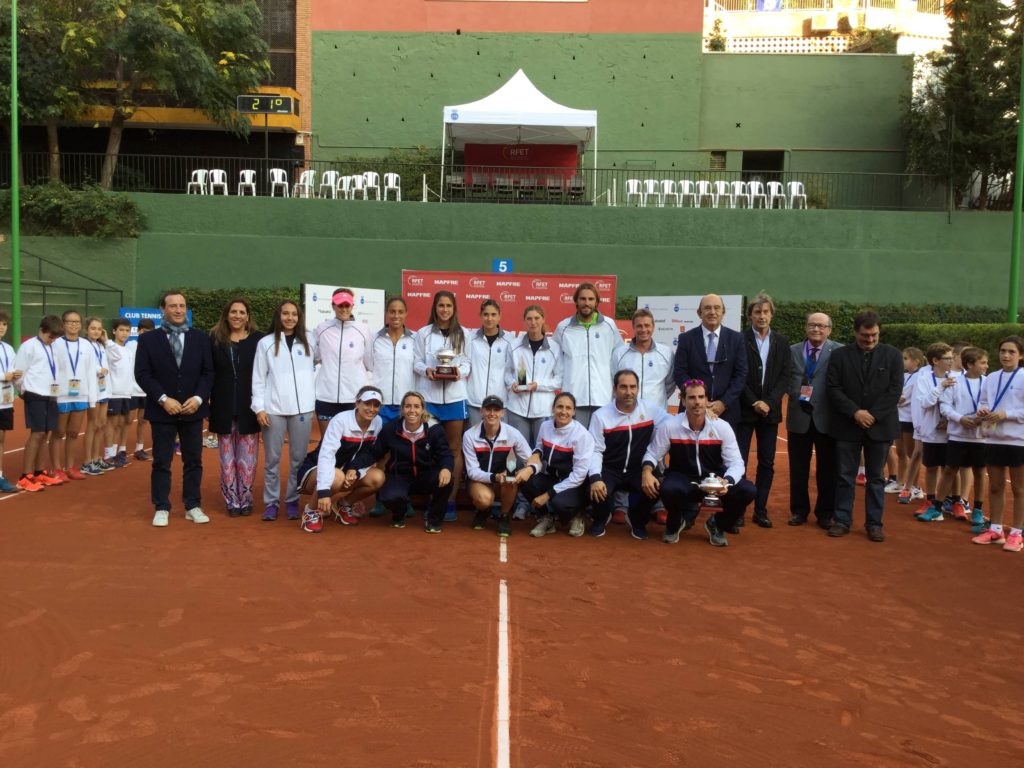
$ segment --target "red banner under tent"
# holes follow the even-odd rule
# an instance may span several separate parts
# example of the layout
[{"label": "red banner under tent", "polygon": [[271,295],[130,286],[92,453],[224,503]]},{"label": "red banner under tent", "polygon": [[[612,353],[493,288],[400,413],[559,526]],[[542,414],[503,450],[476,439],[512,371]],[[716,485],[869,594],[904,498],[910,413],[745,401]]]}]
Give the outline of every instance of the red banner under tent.
[{"label": "red banner under tent", "polygon": [[475,176],[486,174],[492,185],[498,175],[510,175],[514,184],[527,179],[537,185],[545,183],[546,177],[556,176],[567,182],[576,174],[579,158],[577,144],[487,144],[465,143],[464,164],[466,185],[471,185]]}]

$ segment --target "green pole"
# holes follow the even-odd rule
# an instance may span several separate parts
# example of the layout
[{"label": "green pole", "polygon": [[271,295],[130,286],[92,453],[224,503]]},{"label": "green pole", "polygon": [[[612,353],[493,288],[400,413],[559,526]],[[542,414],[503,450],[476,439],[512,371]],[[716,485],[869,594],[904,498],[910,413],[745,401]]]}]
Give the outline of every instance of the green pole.
[{"label": "green pole", "polygon": [[1017,323],[1021,255],[1022,205],[1024,201],[1024,40],[1021,40],[1021,57],[1020,90],[1018,110],[1018,125],[1016,155],[1016,164],[1014,180],[1014,199],[1009,287],[1009,296],[1007,318],[1008,323]]},{"label": "green pole", "polygon": [[10,151],[11,207],[11,242],[12,292],[11,323],[12,329],[11,342],[16,349],[20,346],[21,336],[21,310],[20,231],[20,205],[18,169],[19,163],[18,120],[17,26],[17,0],[11,0],[11,52],[10,113],[11,125],[10,129],[11,141]]}]

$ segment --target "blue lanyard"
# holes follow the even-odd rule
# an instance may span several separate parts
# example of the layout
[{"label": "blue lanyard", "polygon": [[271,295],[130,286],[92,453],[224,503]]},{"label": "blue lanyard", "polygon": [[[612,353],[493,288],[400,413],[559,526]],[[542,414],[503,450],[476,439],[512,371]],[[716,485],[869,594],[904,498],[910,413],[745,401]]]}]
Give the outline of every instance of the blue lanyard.
[{"label": "blue lanyard", "polygon": [[915,370],[913,373],[905,374],[906,377],[904,383],[904,388],[910,385],[918,373],[919,371]]},{"label": "blue lanyard", "polygon": [[63,340],[66,348],[68,357],[72,370],[72,375],[77,377],[77,366],[80,356],[80,341],[76,339],[76,355],[73,361],[71,360],[70,347],[65,337]]},{"label": "blue lanyard", "polygon": [[94,353],[97,359],[97,364],[102,368],[102,357],[103,349],[98,342],[92,342],[94,349]]},{"label": "blue lanyard", "polygon": [[52,351],[48,345],[39,340],[39,342],[43,349],[47,357],[53,380],[55,383],[57,380],[55,359]]},{"label": "blue lanyard", "polygon": [[812,379],[816,370],[817,365],[820,361],[820,359],[823,348],[818,348],[818,354],[812,364],[810,352],[815,348],[808,342],[806,342],[805,361],[805,375],[808,380]]},{"label": "blue lanyard", "polygon": [[982,379],[979,377],[979,390],[977,399],[971,389],[970,381],[965,374],[963,378],[964,383],[970,397],[975,412],[978,411]]},{"label": "blue lanyard", "polygon": [[6,351],[5,345],[0,341],[0,351],[3,355],[3,373],[7,373],[9,368],[9,357]]},{"label": "blue lanyard", "polygon": [[1017,368],[1012,374],[1004,387],[999,386],[1002,384],[1003,371],[1001,369],[996,389],[996,398],[990,410],[994,412],[1010,387],[1013,380],[1019,371],[1021,369]]}]

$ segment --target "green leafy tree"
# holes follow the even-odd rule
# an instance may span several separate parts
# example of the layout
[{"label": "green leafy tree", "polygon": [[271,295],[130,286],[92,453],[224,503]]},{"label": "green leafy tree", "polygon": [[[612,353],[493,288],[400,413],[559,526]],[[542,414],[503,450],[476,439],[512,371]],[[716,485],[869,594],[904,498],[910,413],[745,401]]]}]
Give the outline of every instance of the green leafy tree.
[{"label": "green leafy tree", "polygon": [[249,119],[234,112],[235,96],[255,89],[270,73],[267,44],[260,36],[261,14],[252,0],[91,0],[91,16],[68,28],[64,50],[74,58],[89,53],[92,41],[100,44],[83,75],[105,87],[83,89],[85,102],[112,108],[112,113],[100,184],[106,190],[111,188],[125,125],[139,106],[139,97],[145,87],[148,103],[152,104],[155,97],[170,105],[186,104],[195,107],[222,126],[240,135],[248,135]]}]

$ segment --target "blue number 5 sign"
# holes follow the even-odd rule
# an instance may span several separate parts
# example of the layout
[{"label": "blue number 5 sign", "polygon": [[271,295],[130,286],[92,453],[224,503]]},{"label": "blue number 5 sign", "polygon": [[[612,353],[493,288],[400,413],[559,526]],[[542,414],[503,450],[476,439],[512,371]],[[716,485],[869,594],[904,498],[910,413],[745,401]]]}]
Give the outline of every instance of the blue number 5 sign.
[{"label": "blue number 5 sign", "polygon": [[494,259],[492,262],[492,272],[499,273],[511,273],[514,271],[513,266],[513,261],[510,259]]}]

